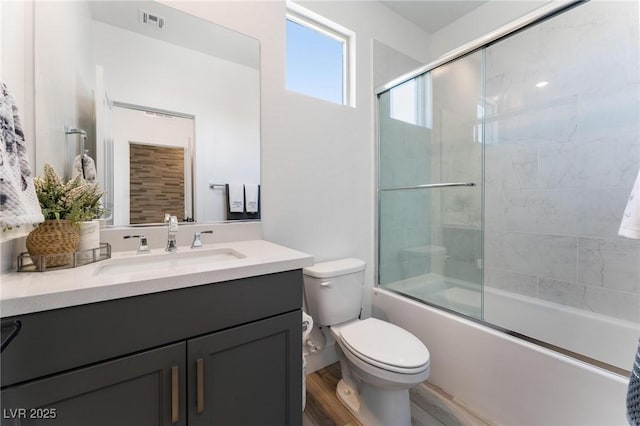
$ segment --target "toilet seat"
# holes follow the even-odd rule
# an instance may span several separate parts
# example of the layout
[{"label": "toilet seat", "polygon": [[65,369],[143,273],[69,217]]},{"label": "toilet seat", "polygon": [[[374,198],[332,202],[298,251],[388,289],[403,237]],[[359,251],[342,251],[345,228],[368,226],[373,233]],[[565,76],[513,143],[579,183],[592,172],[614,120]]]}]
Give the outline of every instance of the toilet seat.
[{"label": "toilet seat", "polygon": [[414,335],[403,329],[390,323],[374,318],[362,319],[339,327],[339,335],[344,347],[361,360],[369,364],[386,370],[403,374],[414,374],[422,372],[429,367],[430,357],[428,350]]}]

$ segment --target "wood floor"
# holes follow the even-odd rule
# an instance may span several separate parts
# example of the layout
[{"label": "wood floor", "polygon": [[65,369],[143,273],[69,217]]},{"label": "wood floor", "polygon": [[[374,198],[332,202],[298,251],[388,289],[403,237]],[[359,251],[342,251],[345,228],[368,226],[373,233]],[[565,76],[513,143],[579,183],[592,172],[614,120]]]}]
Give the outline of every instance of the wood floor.
[{"label": "wood floor", "polygon": [[[359,426],[360,424],[338,399],[335,392],[336,386],[341,377],[340,366],[336,363],[306,376],[306,406],[303,416],[303,426]],[[477,417],[465,408],[457,403],[448,395],[441,390],[427,383],[423,383],[410,391],[412,426],[489,426],[490,424]]]}]

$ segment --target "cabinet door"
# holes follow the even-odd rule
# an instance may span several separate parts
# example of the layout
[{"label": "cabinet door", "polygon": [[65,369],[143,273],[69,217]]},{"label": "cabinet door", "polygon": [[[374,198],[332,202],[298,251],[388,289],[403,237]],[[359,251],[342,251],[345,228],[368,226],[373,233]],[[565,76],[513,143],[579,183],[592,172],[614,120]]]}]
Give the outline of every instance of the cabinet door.
[{"label": "cabinet door", "polygon": [[107,426],[186,425],[186,376],[185,371],[186,343],[181,343],[76,370],[20,385],[9,387],[1,391],[2,409],[1,425],[16,425]]},{"label": "cabinet door", "polygon": [[244,426],[272,426],[298,425],[302,424],[302,395],[301,315],[300,310],[240,326],[188,341],[189,397],[189,425]]}]

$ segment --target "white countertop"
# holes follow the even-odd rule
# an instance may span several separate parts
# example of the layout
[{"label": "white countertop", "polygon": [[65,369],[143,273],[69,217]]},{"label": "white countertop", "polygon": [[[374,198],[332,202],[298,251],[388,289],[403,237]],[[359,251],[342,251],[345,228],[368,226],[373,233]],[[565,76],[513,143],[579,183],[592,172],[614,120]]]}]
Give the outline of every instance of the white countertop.
[{"label": "white countertop", "polygon": [[[170,262],[174,253],[168,253],[161,249],[152,250],[151,256],[167,256],[167,267],[160,266],[156,269],[136,271],[135,266],[129,271],[111,274],[106,272],[105,266],[140,256],[142,262],[145,255],[137,255],[133,252],[115,252],[110,259],[75,268],[40,272],[15,272],[2,275],[0,285],[0,317],[5,317],[152,293],[297,269],[313,265],[313,256],[262,240],[251,240],[208,244],[197,255],[202,257],[202,262],[181,265],[177,262]],[[203,253],[218,249],[231,249],[246,257],[216,262],[207,262]],[[187,253],[191,251],[190,247],[179,247],[177,254]]]}]

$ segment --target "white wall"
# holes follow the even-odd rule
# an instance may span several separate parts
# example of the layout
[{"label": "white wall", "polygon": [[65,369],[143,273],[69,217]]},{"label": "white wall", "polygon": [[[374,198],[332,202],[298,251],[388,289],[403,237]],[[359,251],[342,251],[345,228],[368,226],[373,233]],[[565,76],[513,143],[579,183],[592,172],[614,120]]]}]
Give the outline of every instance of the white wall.
[{"label": "white wall", "polygon": [[29,160],[33,171],[35,172],[34,116],[33,53],[33,3],[16,1],[9,2],[1,1],[0,30],[0,55],[1,59],[0,78],[8,87],[15,99],[19,111],[28,151]]},{"label": "white wall", "polygon": [[35,6],[35,44],[38,48],[35,53],[35,89],[38,99],[35,105],[35,114],[38,121],[36,129],[36,153],[35,174],[40,175],[46,162],[51,163],[60,175],[70,178],[73,159],[80,153],[80,135],[65,135],[65,126],[72,128],[81,128],[87,132],[87,143],[86,148],[90,149],[90,155],[95,155],[95,126],[93,93],[95,74],[92,62],[91,45],[91,19],[86,2],[38,2]]},{"label": "white wall", "polygon": [[266,239],[312,254],[319,261],[348,256],[359,257],[367,262],[366,286],[373,287],[373,241],[374,198],[373,185],[375,148],[374,133],[374,104],[372,76],[372,43],[374,38],[417,59],[427,59],[429,43],[428,35],[380,4],[371,2],[305,2],[300,4],[356,33],[356,108],[338,105],[285,91],[285,2],[237,2],[165,2],[175,7],[259,39],[261,43],[262,187],[263,200],[262,209],[263,232]]},{"label": "white wall", "polygon": [[550,2],[546,0],[538,0],[534,1],[524,0],[515,1],[489,0],[488,2],[467,14],[433,34],[431,40],[431,59],[434,60],[446,53],[498,28]]}]

